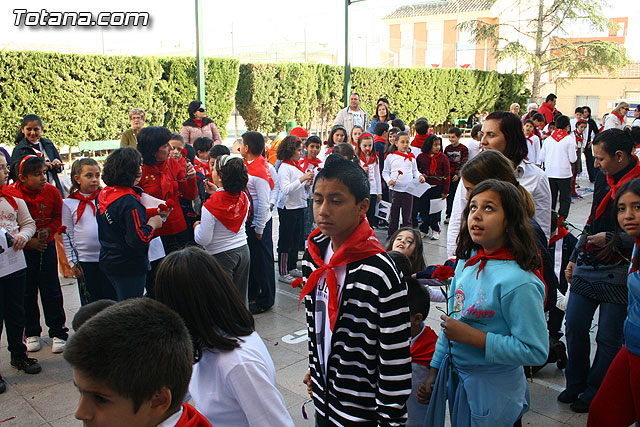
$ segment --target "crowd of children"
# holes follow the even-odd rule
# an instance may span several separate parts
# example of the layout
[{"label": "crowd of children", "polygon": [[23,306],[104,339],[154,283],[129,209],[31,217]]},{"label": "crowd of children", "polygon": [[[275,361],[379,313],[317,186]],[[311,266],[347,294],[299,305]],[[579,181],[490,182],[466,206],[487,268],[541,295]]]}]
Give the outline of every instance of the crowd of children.
[{"label": "crowd of children", "polygon": [[[617,417],[628,423],[638,417],[640,405],[630,390],[638,369],[637,259],[631,251],[638,221],[640,167],[632,153],[634,144],[628,131],[607,130],[596,137],[578,109],[575,120],[556,114],[552,130],[543,114],[533,111],[523,123],[514,113],[494,112],[471,129],[471,141],[462,144],[462,130],[450,127],[446,145],[423,116],[414,121],[416,135],[412,140],[403,122],[390,114],[388,101],[381,99],[371,124],[333,125],[326,142],[298,127],[278,142],[274,164],[268,160],[264,135],[254,131],[244,133],[235,153],[205,135],[186,141],[163,127],[135,127],[133,143],[111,152],[102,168],[93,158],[79,158],[70,166],[71,189],[62,189],[57,175],[63,165],[53,143],[41,137],[43,121],[30,114],[21,123],[11,164],[0,154],[0,220],[9,249],[21,255],[25,266],[0,277],[0,318],[6,326],[12,366],[29,374],[41,372],[41,365],[27,353],[41,350],[39,296],[54,353],[64,353],[82,397],[75,417],[82,420],[125,420],[130,425],[244,425],[294,425],[276,385],[274,362],[256,330],[252,315],[268,311],[276,302],[275,279],[299,288],[308,326],[309,370],[303,380],[315,407],[316,425],[382,424],[444,426],[447,400],[452,425],[470,425],[479,417],[488,425],[519,425],[530,404],[526,376],[552,359],[566,367],[567,387],[557,398],[579,412],[591,410],[589,425],[600,425],[612,405],[618,405]],[[567,217],[582,154],[589,143],[601,174],[597,174],[592,214],[580,241],[571,245],[561,221]],[[75,334],[69,339],[58,273],[55,235],[61,235],[65,255],[78,282],[81,309],[74,320]],[[444,266],[428,265],[424,257],[424,239],[439,240],[444,209],[452,258]],[[598,354],[589,366],[589,328],[594,309],[600,309]],[[439,332],[425,324],[431,302],[446,303]],[[277,274],[274,268],[273,211],[278,209]],[[119,404],[109,411],[86,396],[107,396]],[[386,247],[379,243],[373,228],[387,227]],[[565,308],[568,362],[560,338]],[[134,346],[144,353],[145,367],[131,351]],[[559,219],[550,220],[559,193]],[[605,290],[600,283],[605,274],[613,280]],[[182,402],[188,393],[196,408]],[[0,393],[7,386],[0,376]]]}]

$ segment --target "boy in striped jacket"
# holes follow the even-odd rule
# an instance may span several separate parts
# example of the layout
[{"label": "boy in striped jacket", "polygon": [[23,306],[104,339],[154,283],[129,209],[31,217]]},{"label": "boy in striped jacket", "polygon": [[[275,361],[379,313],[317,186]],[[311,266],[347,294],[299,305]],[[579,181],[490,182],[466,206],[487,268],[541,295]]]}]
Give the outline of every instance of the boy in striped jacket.
[{"label": "boy in striped jacket", "polygon": [[392,261],[376,238],[365,216],[369,206],[369,182],[363,168],[336,155],[331,155],[318,175],[313,188],[314,217],[318,228],[311,233],[302,265],[304,284],[300,299],[305,305],[309,339],[309,370],[304,380],[315,405],[316,425],[351,425],[358,423],[389,426],[404,425],[407,420],[406,402],[411,390],[410,321],[406,287],[401,280]]}]

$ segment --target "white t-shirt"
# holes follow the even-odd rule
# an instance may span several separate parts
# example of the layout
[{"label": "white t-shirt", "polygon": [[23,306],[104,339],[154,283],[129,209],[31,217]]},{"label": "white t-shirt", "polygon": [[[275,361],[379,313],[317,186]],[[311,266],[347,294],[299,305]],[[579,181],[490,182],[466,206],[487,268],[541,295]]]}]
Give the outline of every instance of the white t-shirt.
[{"label": "white t-shirt", "polygon": [[294,424],[285,406],[284,400],[276,385],[276,371],[272,360],[266,347],[256,331],[238,341],[241,346],[231,351],[204,350],[200,361],[194,365],[188,392],[193,399],[196,408],[213,425],[217,427],[266,426],[293,426]]},{"label": "white t-shirt", "polygon": [[[318,282],[315,289],[316,296],[315,317],[315,326],[318,355],[322,372],[326,381],[327,375],[327,365],[331,347],[332,331],[330,325],[330,320],[328,310],[328,303],[329,299],[328,288],[326,284],[326,272]],[[341,301],[341,294],[346,275],[346,264],[333,269],[337,280],[338,301]],[[324,258],[325,266],[329,263],[334,252],[330,243],[329,244]]]},{"label": "white t-shirt", "polygon": [[359,126],[364,127],[364,116],[362,108],[357,111],[353,110],[354,109],[349,108],[349,112],[352,114],[353,120],[353,126]]}]

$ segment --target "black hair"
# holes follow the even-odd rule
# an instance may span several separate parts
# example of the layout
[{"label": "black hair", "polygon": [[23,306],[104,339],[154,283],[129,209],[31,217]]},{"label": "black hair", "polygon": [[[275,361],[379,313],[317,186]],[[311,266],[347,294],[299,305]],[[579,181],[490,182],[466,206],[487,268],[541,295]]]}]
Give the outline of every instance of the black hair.
[{"label": "black hair", "polygon": [[75,332],[85,323],[97,314],[106,308],[116,304],[116,302],[112,300],[106,299],[101,299],[96,301],[89,303],[81,307],[74,316],[72,322],[72,327]]},{"label": "black hair", "polygon": [[399,128],[402,131],[404,131],[406,127],[404,122],[401,119],[397,118],[392,121],[392,126],[395,127]]},{"label": "black hair", "polygon": [[481,124],[477,124],[473,126],[471,130],[471,137],[474,139],[479,135],[482,130],[482,126]]},{"label": "black hair", "polygon": [[353,160],[355,156],[355,152],[352,144],[343,142],[334,146],[332,153],[338,154],[344,157],[349,160]]},{"label": "black hair", "polygon": [[213,145],[213,140],[207,137],[202,136],[196,139],[193,143],[193,148],[197,151],[195,152],[200,152],[204,151],[209,152],[211,149]]},{"label": "black hair", "polygon": [[417,134],[421,135],[425,135],[428,133],[429,127],[429,122],[425,119],[417,119],[414,126]]},{"label": "black hair", "polygon": [[580,114],[584,113],[584,107],[576,107],[574,113],[582,113]]},{"label": "black hair", "polygon": [[288,135],[281,141],[277,148],[276,153],[278,160],[289,160],[293,156],[295,152],[301,145],[301,140],[296,136],[292,135]]},{"label": "black hair", "polygon": [[388,105],[389,105],[389,102],[387,98],[386,97],[382,97],[378,99],[376,104],[380,104],[378,103],[383,102]]},{"label": "black hair", "polygon": [[22,141],[25,137],[24,133],[22,132],[22,128],[28,123],[33,121],[37,122],[41,129],[43,128],[43,124],[41,119],[38,115],[34,114],[26,114],[23,118],[19,127],[17,131],[15,139],[14,144],[17,144]]},{"label": "black hair", "polygon": [[210,158],[216,158],[222,155],[230,155],[230,149],[226,146],[222,144],[217,144],[219,145],[215,145],[210,149],[209,154]]},{"label": "black hair", "polygon": [[156,154],[161,147],[167,144],[171,138],[171,132],[167,129],[163,127],[153,126],[143,128],[139,131],[137,137],[138,143],[137,148],[142,155],[143,163],[146,165],[154,165],[156,162]]},{"label": "black hair", "polygon": [[315,189],[315,185],[320,179],[329,180],[335,180],[345,185],[355,198],[355,202],[358,203],[365,199],[369,199],[370,189],[368,177],[363,168],[351,161],[347,160],[339,154],[335,154],[332,152],[327,158],[322,169],[318,173],[313,184],[313,189]]},{"label": "black hair", "polygon": [[497,120],[500,124],[500,129],[505,138],[506,144],[504,155],[516,166],[520,164],[526,157],[528,153],[527,141],[525,137],[521,120],[518,116],[510,112],[501,111],[497,111],[490,114],[486,117],[485,122],[489,120]]},{"label": "black hair", "polygon": [[163,304],[150,298],[135,298],[118,303],[104,309],[84,323],[67,341],[63,357],[72,367],[121,396],[132,400],[134,413],[138,411],[143,402],[150,400],[163,386],[171,391],[171,404],[167,412],[175,411],[180,408],[187,392],[192,372],[193,353],[189,333],[180,316]]},{"label": "black hair", "polygon": [[82,158],[73,162],[70,172],[70,176],[71,184],[69,194],[73,193],[80,190],[80,185],[76,182],[75,177],[80,176],[82,172],[82,168],[85,166],[94,166],[100,168],[98,162],[92,158]]},{"label": "black hair", "polygon": [[132,187],[140,172],[142,158],[139,151],[132,147],[122,147],[112,152],[107,158],[104,164],[102,179],[107,186],[117,186]]},{"label": "black hair", "polygon": [[391,115],[391,112],[390,112],[388,103],[384,102],[378,102],[376,105],[376,109],[375,114],[372,118],[376,120],[381,120],[381,118],[378,112],[380,105],[383,105],[386,111],[386,115],[384,119],[385,122],[388,121]]},{"label": "black hair", "polygon": [[456,127],[452,127],[454,128],[450,128],[448,132],[449,134],[453,134],[459,137],[463,134],[462,133],[460,129]]},{"label": "black hair", "polygon": [[531,119],[527,119],[523,122],[523,126],[525,124],[531,124],[535,129],[535,124],[533,120]]},{"label": "black hair", "polygon": [[343,132],[345,136],[343,142],[345,142],[346,141],[348,137],[346,129],[344,126],[337,124],[339,125],[334,125],[331,130],[327,141],[327,147],[333,147],[334,145],[333,138],[336,132],[340,130],[343,131]]},{"label": "black hair", "polygon": [[433,146],[434,142],[439,141],[440,141],[440,151],[442,151],[442,138],[434,134],[432,134],[427,137],[423,144],[420,150],[424,153],[430,154]]},{"label": "black hair", "polygon": [[176,311],[183,319],[192,337],[195,361],[199,361],[205,348],[223,351],[229,351],[239,347],[241,338],[252,334],[255,328],[253,317],[246,307],[236,287],[229,276],[220,266],[215,258],[202,249],[195,246],[190,246],[167,255],[159,265],[155,281],[155,298]]},{"label": "black hair", "polygon": [[260,133],[256,131],[247,131],[242,136],[243,145],[244,143],[248,148],[250,153],[257,156],[261,154],[265,149],[265,141],[264,136]]},{"label": "black hair", "polygon": [[392,127],[389,129],[389,133],[395,132],[396,134],[402,131],[400,130],[402,129],[400,129],[396,127]]},{"label": "black hair", "polygon": [[561,115],[555,119],[555,123],[557,128],[562,129],[566,129],[566,127],[570,126],[571,123],[569,117],[568,117],[564,115]]},{"label": "black hair", "polygon": [[421,313],[423,319],[426,319],[429,313],[430,305],[430,295],[426,288],[418,282],[418,280],[411,278],[406,278],[407,288],[407,297],[409,308],[409,312],[410,316],[414,316]]},{"label": "black hair", "polygon": [[[10,170],[10,175],[11,179],[17,182],[20,174],[24,176],[36,174],[41,170],[46,167],[46,163],[44,158],[39,156],[32,155],[25,160],[26,155],[22,157],[13,161]],[[24,159],[21,170],[20,169],[20,165]]]},{"label": "black hair", "polygon": [[[624,231],[618,221],[618,205],[621,197],[626,193],[630,191],[634,193],[635,195],[640,197],[640,179],[636,178],[624,183],[617,192],[614,200],[613,209],[611,209],[611,216],[614,223],[614,232],[612,237],[603,249],[603,252],[609,255],[620,255],[620,251],[619,247],[621,247],[620,236]],[[640,267],[640,254],[636,253],[631,262],[634,268],[637,269]]]},{"label": "black hair", "polygon": [[202,101],[196,100],[189,102],[188,109],[188,113],[190,118],[194,119],[195,117],[195,112],[203,105]]},{"label": "black hair", "polygon": [[535,114],[531,114],[530,117],[532,120],[542,122],[546,124],[546,118],[542,113],[536,112]]},{"label": "black hair", "polygon": [[387,248],[388,254],[392,260],[400,274],[403,279],[409,278],[413,273],[412,263],[408,257],[403,253],[398,251],[390,250],[394,239],[393,240],[389,239],[387,242]]},{"label": "black hair", "polygon": [[631,157],[634,146],[633,140],[629,131],[622,130],[614,128],[611,128],[597,134],[593,141],[593,145],[600,145],[601,147],[608,155],[613,157],[617,151],[621,151],[629,157]]},{"label": "black hair", "polygon": [[184,138],[181,134],[177,133],[172,133],[170,139],[169,137],[170,142],[172,140],[178,140],[182,142],[184,145],[185,141]]},{"label": "black hair", "polygon": [[545,100],[545,102],[553,101],[553,100],[557,99],[557,96],[555,94],[551,93],[549,94],[548,94]]},{"label": "black hair", "polygon": [[424,270],[426,266],[424,258],[424,247],[420,232],[414,228],[405,226],[400,228],[387,240],[385,249],[392,252],[393,244],[399,234],[406,231],[413,233],[414,245],[414,250],[410,258],[408,257],[411,267],[409,275]]},{"label": "black hair", "polygon": [[398,141],[401,136],[407,136],[409,139],[409,135],[408,132],[404,131],[400,131],[402,132],[398,132],[398,134],[396,136],[396,141]]},{"label": "black hair", "polygon": [[306,141],[305,142],[305,147],[308,147],[311,143],[317,144],[321,146],[322,145],[322,141],[319,136],[313,135],[309,137],[308,137]]},{"label": "black hair", "polygon": [[492,179],[488,179],[475,186],[469,197],[467,204],[463,213],[459,236],[457,241],[456,256],[459,260],[466,260],[470,258],[472,251],[481,248],[473,240],[468,229],[468,221],[471,204],[475,196],[487,191],[492,191],[498,194],[500,198],[506,224],[504,232],[504,248],[511,249],[514,260],[524,271],[535,271],[540,267],[541,263],[539,252],[537,247],[532,228],[521,192],[512,183]]},{"label": "black hair", "polygon": [[221,179],[224,190],[233,194],[238,194],[244,190],[245,190],[248,182],[248,173],[246,165],[244,163],[243,159],[239,158],[233,158],[228,160],[224,166],[219,167],[219,162],[215,163],[216,170]]},{"label": "black hair", "polygon": [[589,115],[590,119],[591,118],[591,114],[592,112],[590,107],[588,106],[584,106],[582,107],[583,109],[583,114],[584,112],[584,111],[588,111]]},{"label": "black hair", "polygon": [[379,122],[375,125],[374,130],[374,134],[377,136],[381,136],[390,129],[390,127],[388,123],[384,122]]},{"label": "black hair", "polygon": [[551,227],[550,232],[552,233],[556,231],[558,226],[559,217],[558,213],[554,210],[552,210],[551,213]]}]

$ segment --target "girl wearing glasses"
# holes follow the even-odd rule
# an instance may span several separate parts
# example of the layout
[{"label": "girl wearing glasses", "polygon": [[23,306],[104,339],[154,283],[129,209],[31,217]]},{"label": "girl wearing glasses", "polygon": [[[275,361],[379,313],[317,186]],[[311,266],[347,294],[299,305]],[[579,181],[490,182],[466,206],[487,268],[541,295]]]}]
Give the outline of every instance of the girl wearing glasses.
[{"label": "girl wearing glasses", "polygon": [[213,145],[222,144],[222,140],[218,129],[211,118],[206,117],[206,109],[202,101],[191,101],[188,107],[189,119],[184,122],[180,133],[183,137],[186,144],[192,145],[195,140],[200,137],[207,137],[213,140]]}]

